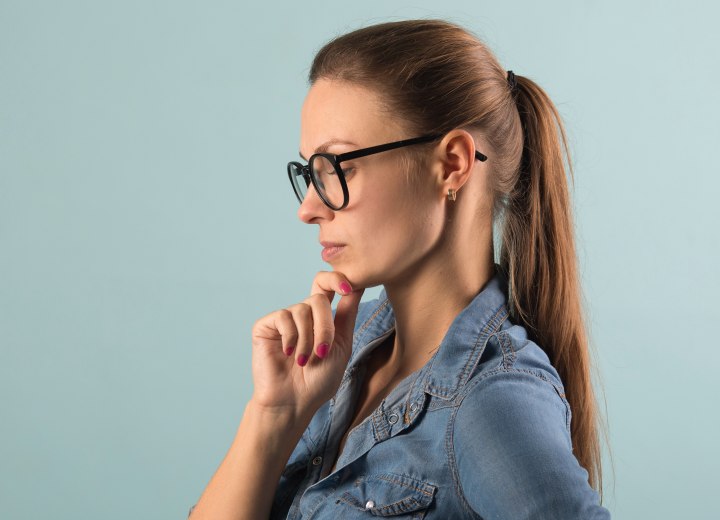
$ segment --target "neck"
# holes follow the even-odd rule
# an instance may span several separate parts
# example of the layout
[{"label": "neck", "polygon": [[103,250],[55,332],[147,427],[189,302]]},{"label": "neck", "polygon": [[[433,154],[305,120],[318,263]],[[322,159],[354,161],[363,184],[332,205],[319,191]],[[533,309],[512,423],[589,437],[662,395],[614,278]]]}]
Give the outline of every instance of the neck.
[{"label": "neck", "polygon": [[402,378],[419,369],[430,359],[439,346],[455,318],[472,300],[492,277],[494,273],[494,260],[492,242],[492,227],[479,227],[488,231],[484,236],[472,227],[463,233],[457,233],[435,248],[435,252],[428,255],[421,265],[417,266],[411,276],[385,284],[385,290],[395,313],[396,327],[392,349],[384,353],[383,370],[397,378]]}]

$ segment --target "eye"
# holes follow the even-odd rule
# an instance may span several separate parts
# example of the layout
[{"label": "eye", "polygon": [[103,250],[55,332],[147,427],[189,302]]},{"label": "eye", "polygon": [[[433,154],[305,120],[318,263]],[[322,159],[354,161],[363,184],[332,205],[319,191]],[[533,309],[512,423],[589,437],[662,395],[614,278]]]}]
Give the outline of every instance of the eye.
[{"label": "eye", "polygon": [[354,173],[356,169],[354,166],[349,166],[351,165],[345,166],[346,165],[342,166],[342,170],[345,175],[345,177],[349,177],[350,176]]}]

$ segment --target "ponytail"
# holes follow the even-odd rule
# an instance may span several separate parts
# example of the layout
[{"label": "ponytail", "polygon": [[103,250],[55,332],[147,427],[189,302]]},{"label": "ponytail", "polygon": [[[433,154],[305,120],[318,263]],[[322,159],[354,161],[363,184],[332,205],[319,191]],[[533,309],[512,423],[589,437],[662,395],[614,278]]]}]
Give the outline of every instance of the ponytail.
[{"label": "ponytail", "polygon": [[602,478],[595,398],[591,382],[588,343],[583,315],[571,210],[566,171],[573,177],[565,132],[560,116],[548,96],[536,83],[525,77],[515,76],[517,86],[513,93],[520,117],[524,141],[516,185],[509,195],[503,221],[500,266],[508,273],[511,315],[528,330],[531,339],[544,349],[562,379],[571,411],[571,435],[574,453],[579,462],[588,472],[589,483],[602,494]]}]

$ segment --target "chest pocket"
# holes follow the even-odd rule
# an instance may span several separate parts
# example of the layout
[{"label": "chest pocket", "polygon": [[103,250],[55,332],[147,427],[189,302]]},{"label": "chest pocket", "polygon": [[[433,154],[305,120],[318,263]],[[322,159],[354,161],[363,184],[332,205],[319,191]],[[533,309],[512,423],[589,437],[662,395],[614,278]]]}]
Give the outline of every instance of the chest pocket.
[{"label": "chest pocket", "polygon": [[[357,511],[364,511],[367,516],[393,517],[407,519],[423,519],[433,500],[438,486],[406,476],[388,473],[357,478],[352,489],[342,494],[337,501]],[[341,513],[339,518],[344,518]]]}]

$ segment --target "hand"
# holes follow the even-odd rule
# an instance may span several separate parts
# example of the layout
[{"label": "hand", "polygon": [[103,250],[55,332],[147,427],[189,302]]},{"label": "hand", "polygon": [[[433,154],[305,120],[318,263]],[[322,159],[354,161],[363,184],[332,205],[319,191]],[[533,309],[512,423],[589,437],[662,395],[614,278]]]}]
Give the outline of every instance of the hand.
[{"label": "hand", "polygon": [[[359,305],[364,289],[353,291],[347,279],[339,272],[320,271],[314,278],[310,296],[302,302],[271,313],[256,321],[252,331],[252,366],[254,386],[253,401],[255,405],[274,412],[311,416],[326,401],[334,395],[341,381],[351,353],[355,321]],[[342,295],[337,307],[334,323],[331,304],[336,292]]]}]

